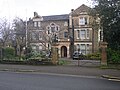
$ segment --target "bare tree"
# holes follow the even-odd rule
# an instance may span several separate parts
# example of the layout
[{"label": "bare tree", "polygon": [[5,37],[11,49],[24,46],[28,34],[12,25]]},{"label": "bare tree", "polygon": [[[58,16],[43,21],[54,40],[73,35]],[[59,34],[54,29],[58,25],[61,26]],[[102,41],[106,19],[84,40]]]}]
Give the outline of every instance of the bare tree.
[{"label": "bare tree", "polygon": [[21,19],[17,17],[13,20],[14,31],[15,37],[14,42],[14,46],[16,50],[17,55],[20,55],[21,57],[21,54],[23,50],[23,49],[25,46],[25,37],[26,33],[25,28],[25,22]]},{"label": "bare tree", "polygon": [[11,38],[10,37],[12,33],[12,29],[10,29],[10,23],[8,23],[7,19],[0,19],[0,40],[3,47],[5,47],[9,42],[10,44],[10,40]]}]

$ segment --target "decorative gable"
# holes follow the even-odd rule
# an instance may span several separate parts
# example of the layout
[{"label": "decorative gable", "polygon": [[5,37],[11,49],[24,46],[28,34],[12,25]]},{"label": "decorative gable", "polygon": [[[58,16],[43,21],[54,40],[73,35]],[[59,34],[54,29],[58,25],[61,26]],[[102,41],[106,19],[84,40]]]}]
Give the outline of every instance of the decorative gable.
[{"label": "decorative gable", "polygon": [[89,7],[83,4],[82,5],[73,11],[73,16],[77,16],[81,14],[89,14],[87,13],[91,12],[92,9]]}]

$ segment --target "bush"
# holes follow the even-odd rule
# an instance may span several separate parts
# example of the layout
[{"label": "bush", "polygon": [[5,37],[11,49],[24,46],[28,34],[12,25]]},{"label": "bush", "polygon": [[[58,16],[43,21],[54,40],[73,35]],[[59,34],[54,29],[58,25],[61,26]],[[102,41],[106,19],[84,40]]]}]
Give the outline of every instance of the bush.
[{"label": "bush", "polygon": [[7,48],[3,48],[3,54],[4,58],[10,59],[11,58],[15,57],[15,52],[14,48],[10,47],[5,47]]},{"label": "bush", "polygon": [[115,51],[109,48],[108,50],[107,48],[107,55],[108,63],[116,64],[120,64],[120,51]]},{"label": "bush", "polygon": [[63,60],[59,60],[58,63],[58,65],[63,65],[67,64],[67,61]]},{"label": "bush", "polygon": [[27,58],[27,63],[30,64],[36,65],[39,64],[51,64],[51,59],[45,56],[47,55],[43,52],[42,51],[40,52],[32,51],[34,52],[31,52],[28,59]]},{"label": "bush", "polygon": [[85,56],[85,59],[94,60],[100,60],[101,58],[101,57],[100,53],[91,53],[93,54],[89,54]]}]

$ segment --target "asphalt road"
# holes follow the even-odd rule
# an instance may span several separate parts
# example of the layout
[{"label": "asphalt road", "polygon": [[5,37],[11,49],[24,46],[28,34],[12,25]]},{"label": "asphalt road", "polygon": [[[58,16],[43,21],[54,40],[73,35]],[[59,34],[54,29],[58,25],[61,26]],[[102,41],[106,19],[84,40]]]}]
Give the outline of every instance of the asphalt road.
[{"label": "asphalt road", "polygon": [[120,90],[120,82],[112,81],[104,79],[88,77],[77,76],[63,75],[58,75],[42,74],[36,74],[28,73],[12,72],[0,72],[0,90]]}]

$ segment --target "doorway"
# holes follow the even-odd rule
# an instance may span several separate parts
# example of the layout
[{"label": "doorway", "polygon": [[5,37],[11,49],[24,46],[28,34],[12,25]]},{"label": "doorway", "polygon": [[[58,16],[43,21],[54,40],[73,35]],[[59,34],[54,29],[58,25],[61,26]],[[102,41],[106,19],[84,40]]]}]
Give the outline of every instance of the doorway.
[{"label": "doorway", "polygon": [[66,46],[62,46],[61,49],[61,55],[62,59],[63,57],[67,57],[67,47]]}]

